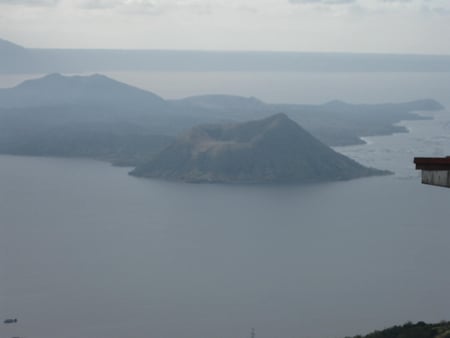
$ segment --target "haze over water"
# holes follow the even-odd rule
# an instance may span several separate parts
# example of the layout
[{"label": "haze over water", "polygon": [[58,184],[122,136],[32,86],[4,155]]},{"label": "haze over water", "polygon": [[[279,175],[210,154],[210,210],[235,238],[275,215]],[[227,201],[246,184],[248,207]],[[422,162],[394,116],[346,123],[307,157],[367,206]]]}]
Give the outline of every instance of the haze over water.
[{"label": "haze over water", "polygon": [[[438,321],[448,318],[450,275],[448,267],[449,207],[450,190],[422,185],[412,163],[413,156],[442,156],[450,154],[448,110],[435,113],[435,120],[404,122],[412,133],[370,138],[368,145],[340,148],[341,152],[367,165],[395,171],[397,175],[342,182],[290,187],[258,186],[196,185],[135,178],[127,175],[129,169],[113,167],[106,163],[86,160],[0,156],[0,248],[0,312],[20,320],[16,326],[2,326],[0,337],[73,338],[174,338],[247,337],[254,326],[258,338],[291,337],[340,337],[362,333],[411,320]],[[357,102],[399,101],[430,97],[448,105],[450,74],[342,74],[276,73],[192,74],[158,73],[142,75],[112,74],[115,78],[140,85],[165,97],[174,97],[216,92],[256,96],[268,102],[323,102],[334,98]]]}]

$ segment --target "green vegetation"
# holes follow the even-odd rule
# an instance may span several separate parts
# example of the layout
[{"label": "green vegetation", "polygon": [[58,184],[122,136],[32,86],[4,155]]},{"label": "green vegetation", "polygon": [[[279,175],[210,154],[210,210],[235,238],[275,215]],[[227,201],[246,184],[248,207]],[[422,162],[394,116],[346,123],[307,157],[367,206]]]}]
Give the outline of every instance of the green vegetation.
[{"label": "green vegetation", "polygon": [[450,338],[450,322],[445,321],[435,324],[428,324],[421,321],[414,324],[409,322],[401,326],[395,326],[379,331],[375,331],[367,335],[363,336],[359,335],[352,337],[345,337],[348,338]]}]

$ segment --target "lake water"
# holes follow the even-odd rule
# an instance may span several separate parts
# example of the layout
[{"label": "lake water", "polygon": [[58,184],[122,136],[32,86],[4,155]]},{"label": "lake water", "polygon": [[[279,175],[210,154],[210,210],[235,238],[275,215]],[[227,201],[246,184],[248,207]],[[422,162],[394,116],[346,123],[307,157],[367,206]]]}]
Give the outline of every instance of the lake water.
[{"label": "lake water", "polygon": [[[450,115],[445,111],[434,114],[435,120],[404,122],[411,133],[369,138],[367,145],[337,149],[365,164],[396,171],[393,176],[293,187],[205,185],[184,184],[129,177],[126,168],[113,167],[106,163],[87,160],[0,156],[0,312],[2,317],[19,318],[18,324],[0,326],[0,337],[57,338],[247,338],[255,326],[257,338],[302,337],[340,337],[362,333],[411,320],[438,321],[448,318],[450,283],[449,254],[450,222],[450,190],[422,185],[411,158],[421,155],[438,156],[450,154]],[[356,101],[384,101],[434,97],[444,102],[450,87],[448,74],[420,74],[399,74],[403,82],[390,73],[384,80],[380,74],[368,75],[368,85],[375,91],[361,97],[357,73],[352,86],[357,92],[350,96],[350,81],[342,74],[330,74],[321,79],[336,84],[336,97],[330,88],[306,101],[307,83],[315,74],[305,74],[309,78],[287,94],[277,87],[282,74],[272,87],[276,95],[262,85],[259,93],[244,92],[270,101],[317,102],[333,97]],[[419,87],[432,91],[436,82],[445,87],[416,96]],[[204,85],[199,79],[185,94]],[[174,98],[184,90],[174,85]],[[150,74],[147,83],[164,74]],[[232,84],[224,80],[217,85],[227,87]],[[285,86],[293,80],[286,73]],[[419,77],[427,79],[424,83],[415,82]],[[134,80],[143,82],[143,75]],[[390,91],[382,88],[393,85]],[[213,75],[199,74],[199,78]]]}]

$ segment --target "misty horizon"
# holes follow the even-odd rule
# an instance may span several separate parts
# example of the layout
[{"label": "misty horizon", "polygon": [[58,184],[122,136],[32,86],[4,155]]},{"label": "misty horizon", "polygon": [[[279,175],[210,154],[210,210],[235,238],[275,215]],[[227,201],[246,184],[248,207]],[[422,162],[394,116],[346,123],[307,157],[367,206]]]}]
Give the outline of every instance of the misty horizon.
[{"label": "misty horizon", "polygon": [[193,49],[185,48],[181,49],[173,48],[167,48],[163,49],[147,47],[148,48],[138,48],[122,47],[118,46],[114,48],[108,47],[101,47],[93,48],[88,46],[72,47],[61,47],[57,45],[47,46],[43,47],[39,46],[27,46],[29,45],[19,43],[18,41],[6,39],[0,35],[0,42],[7,43],[28,50],[54,50],[75,51],[79,50],[84,51],[121,51],[144,52],[148,51],[163,52],[195,52],[232,54],[233,53],[247,53],[251,54],[255,53],[268,54],[308,54],[321,55],[325,54],[346,55],[369,55],[392,56],[414,56],[437,57],[445,57],[450,56],[450,53],[428,53],[396,52],[391,52],[369,51],[364,52],[354,51],[336,51],[328,50],[323,51],[315,50],[289,50],[251,49],[253,50],[243,49],[213,49],[203,48]]},{"label": "misty horizon", "polygon": [[251,71],[260,72],[276,71],[281,72],[450,72],[450,55],[403,54],[324,52],[245,51],[194,50],[122,49],[95,49],[25,48],[5,40],[0,40],[0,50],[5,56],[0,66],[0,73],[51,73],[55,72],[72,73],[99,71],[164,71],[168,72],[185,71],[212,72],[212,71],[245,72]]}]

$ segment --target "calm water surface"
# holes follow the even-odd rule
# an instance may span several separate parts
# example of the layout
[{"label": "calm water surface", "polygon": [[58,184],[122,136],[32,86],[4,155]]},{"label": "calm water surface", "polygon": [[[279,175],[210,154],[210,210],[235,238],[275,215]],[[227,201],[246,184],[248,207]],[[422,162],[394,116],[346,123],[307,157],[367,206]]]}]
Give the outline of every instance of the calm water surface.
[{"label": "calm water surface", "polygon": [[301,337],[342,337],[412,320],[438,321],[449,318],[450,269],[448,243],[450,236],[450,190],[421,185],[411,163],[414,156],[450,154],[449,113],[439,112],[433,121],[405,122],[411,133],[369,139],[369,145],[342,148],[338,150],[366,164],[397,171],[394,176],[294,187],[271,187],[182,184],[135,178],[127,175],[128,169],[113,167],[106,163],[84,160],[0,156],[0,312],[3,317],[19,317],[19,324],[0,327],[0,337],[21,336],[31,338],[247,338],[252,327],[256,328],[258,338]]},{"label": "calm water surface", "polygon": [[249,327],[258,327],[258,337],[338,337],[409,320],[439,320],[448,318],[450,279],[448,257],[449,219],[450,215],[448,190],[421,186],[417,179],[386,177],[300,187],[250,187],[178,184],[128,177],[125,169],[94,161],[28,158],[1,156],[0,160],[1,268],[1,313],[21,318],[18,325],[2,328],[6,333],[38,338],[59,337],[247,337]]}]

